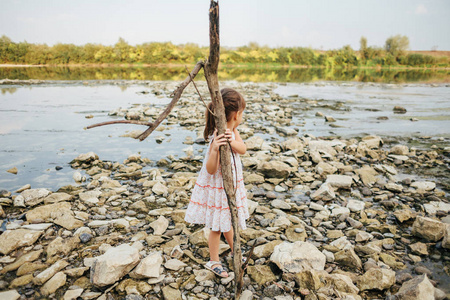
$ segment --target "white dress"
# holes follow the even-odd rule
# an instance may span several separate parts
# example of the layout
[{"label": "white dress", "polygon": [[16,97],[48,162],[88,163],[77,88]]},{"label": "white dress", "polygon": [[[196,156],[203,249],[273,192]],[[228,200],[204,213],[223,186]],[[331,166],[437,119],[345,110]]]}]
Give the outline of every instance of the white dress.
[{"label": "white dress", "polygon": [[[209,174],[206,169],[206,164],[209,156],[209,152],[211,145],[212,139],[210,136],[210,140],[202,167],[199,173],[195,187],[193,188],[191,198],[185,216],[185,221],[189,223],[202,224],[214,231],[228,232],[232,229],[231,220],[231,216],[225,192],[223,186],[223,180],[220,163],[218,169],[214,175]],[[238,216],[238,222],[242,230],[247,228],[245,220],[249,218],[246,193],[243,178],[242,165],[239,154],[234,153],[237,171],[237,184],[236,181],[235,168],[233,158],[231,158],[231,162],[232,166],[234,187],[236,188],[236,204]],[[232,132],[232,139],[235,140],[234,132]]]}]

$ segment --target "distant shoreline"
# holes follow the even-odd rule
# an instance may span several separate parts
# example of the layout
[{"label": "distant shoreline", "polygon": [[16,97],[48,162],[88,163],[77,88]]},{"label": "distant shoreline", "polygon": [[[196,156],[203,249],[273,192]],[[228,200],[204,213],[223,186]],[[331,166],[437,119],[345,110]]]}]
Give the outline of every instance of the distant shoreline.
[{"label": "distant shoreline", "polygon": [[[160,68],[165,67],[182,67],[186,66],[191,67],[196,64],[163,64],[165,63],[157,64],[137,64],[119,63],[115,64],[111,63],[95,64],[90,63],[91,64],[43,64],[39,65],[21,64],[0,64],[0,68],[13,68],[44,67],[89,67],[87,68],[96,67],[106,68],[115,67],[156,67]],[[391,65],[393,66],[348,66],[350,67],[335,66],[334,69],[377,69],[384,70],[388,69],[401,70],[450,70],[450,67],[422,67],[400,66]],[[258,68],[262,67],[273,68],[304,68],[327,69],[327,66],[301,65],[290,65],[268,64],[222,64],[221,67],[231,68],[235,67],[236,68],[251,67]]]}]

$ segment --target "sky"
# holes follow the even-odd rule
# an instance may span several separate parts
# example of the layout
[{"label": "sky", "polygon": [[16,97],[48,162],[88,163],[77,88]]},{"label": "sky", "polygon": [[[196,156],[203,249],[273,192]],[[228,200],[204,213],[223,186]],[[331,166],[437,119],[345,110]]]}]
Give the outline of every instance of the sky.
[{"label": "sky", "polygon": [[[450,50],[450,0],[272,0],[220,0],[220,29],[222,46],[234,47],[246,45],[251,42],[272,47],[309,47],[326,50],[340,48],[346,44],[358,50],[361,36],[366,36],[369,46],[383,46],[388,37],[399,34],[409,37],[411,50]],[[208,20],[209,0],[79,0],[75,1],[59,0],[0,0],[0,36],[5,35],[14,41],[53,45],[57,43],[69,43],[79,45],[90,43],[114,45],[121,36],[131,45],[141,44],[147,42],[171,42],[175,44],[195,43],[201,46],[209,46]]]}]

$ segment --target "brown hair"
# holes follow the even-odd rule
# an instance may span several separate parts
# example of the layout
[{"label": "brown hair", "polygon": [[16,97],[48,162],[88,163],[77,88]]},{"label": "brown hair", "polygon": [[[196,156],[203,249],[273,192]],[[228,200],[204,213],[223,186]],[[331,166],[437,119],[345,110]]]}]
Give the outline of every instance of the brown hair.
[{"label": "brown hair", "polygon": [[[222,96],[227,122],[231,119],[233,112],[244,111],[246,104],[244,97],[240,93],[233,89],[229,88],[224,88],[220,91]],[[212,101],[208,105],[208,109],[206,109],[205,115],[206,119],[206,123],[204,133],[204,139],[207,140],[210,135],[213,135],[216,126],[214,117],[209,110],[214,111],[214,107]]]}]

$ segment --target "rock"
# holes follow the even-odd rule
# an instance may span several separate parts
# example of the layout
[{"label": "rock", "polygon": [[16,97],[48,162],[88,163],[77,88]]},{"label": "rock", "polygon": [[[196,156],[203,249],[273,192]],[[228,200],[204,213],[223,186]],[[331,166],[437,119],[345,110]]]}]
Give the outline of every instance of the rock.
[{"label": "rock", "polygon": [[208,246],[208,242],[210,230],[210,229],[205,227],[197,231],[190,235],[189,234],[189,239],[190,243],[199,247],[203,247]]},{"label": "rock", "polygon": [[435,189],[436,185],[434,182],[422,181],[418,181],[411,183],[411,185],[409,186],[413,187],[418,190],[425,191],[430,191]]},{"label": "rock", "polygon": [[248,275],[252,278],[253,281],[260,285],[263,285],[268,282],[275,281],[277,280],[275,275],[273,273],[268,265],[256,265],[252,266],[248,266],[247,271]]},{"label": "rock", "polygon": [[350,214],[350,210],[346,207],[336,207],[332,209],[331,217],[332,216],[339,216],[345,214],[343,215],[348,215]]},{"label": "rock", "polygon": [[266,258],[270,256],[273,252],[275,247],[276,246],[283,242],[280,240],[273,240],[275,241],[271,241],[262,245],[256,246],[254,249],[253,255],[257,258]]},{"label": "rock", "polygon": [[430,241],[436,242],[441,239],[444,235],[445,231],[445,227],[443,223],[439,221],[430,218],[424,217],[417,217],[414,223],[413,222],[412,234],[416,236],[424,238]]},{"label": "rock", "polygon": [[66,201],[71,201],[74,197],[71,195],[66,193],[60,192],[56,192],[58,193],[53,193],[46,197],[45,196],[44,203],[45,204],[51,204]]},{"label": "rock", "polygon": [[84,202],[86,204],[90,206],[93,206],[98,204],[100,200],[99,199],[98,197],[100,196],[102,192],[100,191],[92,190],[94,191],[89,191],[81,193],[79,195],[80,200]]},{"label": "rock", "polygon": [[357,285],[360,290],[369,290],[376,289],[381,291],[388,289],[395,284],[396,280],[395,279],[396,272],[388,269],[374,267],[370,269],[361,276],[358,281]]},{"label": "rock", "polygon": [[65,285],[66,281],[66,276],[67,275],[62,272],[57,272],[51,279],[47,281],[41,289],[41,294],[45,296],[52,294],[61,287]]},{"label": "rock", "polygon": [[78,288],[80,289],[67,290],[64,295],[63,298],[63,300],[75,300],[79,297],[80,297],[84,290],[83,288]]},{"label": "rock", "polygon": [[416,242],[418,243],[410,244],[409,246],[413,254],[420,255],[429,255],[428,251],[427,246],[426,244],[421,242]]},{"label": "rock", "polygon": [[402,192],[403,188],[403,186],[399,184],[395,184],[395,183],[390,182],[385,185],[385,189],[386,189],[393,192],[398,192],[398,193]]},{"label": "rock", "polygon": [[287,178],[289,175],[291,171],[291,167],[285,163],[280,161],[272,161],[268,162],[264,162],[258,170],[263,173],[266,177],[275,178]]},{"label": "rock", "polygon": [[444,237],[442,243],[442,247],[448,249],[450,249],[450,224],[445,223],[445,228]]},{"label": "rock", "polygon": [[353,182],[353,180],[351,176],[343,175],[327,175],[326,183],[330,184],[331,186],[335,188],[339,188],[350,189]]},{"label": "rock", "polygon": [[327,154],[331,156],[335,156],[337,153],[333,146],[335,144],[331,141],[324,141],[321,140],[317,141],[310,141],[309,144],[309,148],[311,152],[318,151]]},{"label": "rock", "polygon": [[28,284],[33,280],[33,276],[32,274],[28,274],[23,276],[14,278],[11,282],[9,286],[9,288],[15,288],[23,286]]},{"label": "rock", "polygon": [[428,214],[433,215],[435,214],[439,211],[444,211],[442,212],[449,213],[450,211],[450,203],[446,203],[441,201],[431,201],[431,202],[424,204],[423,205],[423,206]]},{"label": "rock", "polygon": [[109,285],[114,283],[130,272],[139,262],[139,254],[137,249],[126,244],[123,244],[119,246],[111,248],[102,255],[96,258],[91,268],[91,282],[95,285],[101,287]]},{"label": "rock", "polygon": [[165,268],[170,270],[177,271],[178,271],[183,268],[187,266],[187,264],[186,264],[181,261],[177,259],[169,259],[164,265]]},{"label": "rock", "polygon": [[14,200],[14,206],[19,207],[34,206],[43,202],[45,197],[49,195],[51,193],[49,190],[42,188],[38,189],[32,189],[26,190],[20,193]]},{"label": "rock", "polygon": [[276,131],[284,135],[288,136],[293,135],[297,135],[297,131],[294,129],[287,127],[275,127]]},{"label": "rock", "polygon": [[253,298],[253,293],[249,290],[244,290],[241,295],[239,299],[240,300],[252,300]]},{"label": "rock", "polygon": [[41,285],[48,281],[51,278],[57,273],[69,265],[70,264],[66,261],[64,260],[60,260],[56,262],[51,266],[37,275],[33,280],[33,283],[37,285]]},{"label": "rock", "polygon": [[65,228],[69,230],[72,230],[83,226],[83,222],[79,220],[74,218],[74,213],[72,212],[70,203],[66,202],[60,202],[51,204],[38,207],[30,211],[28,211],[26,215],[27,221],[32,222],[36,220],[52,221],[52,222]]},{"label": "rock", "polygon": [[163,260],[161,252],[153,252],[140,261],[140,262],[130,275],[134,278],[158,278],[160,275],[160,270]]},{"label": "rock", "polygon": [[206,269],[194,270],[195,280],[200,283],[204,281],[213,280],[214,280],[216,275],[212,272]]},{"label": "rock", "polygon": [[360,259],[356,253],[354,252],[353,248],[347,248],[335,253],[335,261],[340,264],[351,268],[361,269],[362,267],[362,263]]},{"label": "rock", "polygon": [[403,210],[398,210],[394,212],[395,217],[401,222],[403,222],[415,217],[414,213],[409,209],[401,209]]},{"label": "rock", "polygon": [[168,285],[166,287],[165,285],[162,289],[163,298],[166,300],[181,300],[182,298],[181,293],[179,289],[175,289]]},{"label": "rock", "polygon": [[323,175],[328,175],[337,172],[337,168],[325,162],[320,162],[317,164],[315,169],[318,174]]},{"label": "rock", "polygon": [[403,284],[399,290],[395,295],[396,299],[403,300],[401,299],[410,300],[435,300],[434,293],[434,287],[428,278],[427,275],[423,274],[403,283]]},{"label": "rock", "polygon": [[354,212],[356,212],[364,210],[365,206],[365,202],[363,201],[356,200],[352,199],[351,198],[348,202],[346,207],[351,211]]},{"label": "rock", "polygon": [[[12,263],[5,266],[4,266],[2,270],[0,270],[0,274],[4,274],[6,273],[17,269],[26,263],[35,261],[39,258],[43,251],[44,250],[36,250],[38,251],[33,251],[25,254],[21,256],[16,260]],[[21,275],[17,274],[15,274],[19,276]]]},{"label": "rock", "polygon": [[92,234],[88,233],[83,233],[79,235],[79,238],[82,243],[86,243],[90,241],[92,238],[93,237]]},{"label": "rock", "polygon": [[257,184],[264,183],[265,180],[263,176],[256,174],[252,173],[245,177],[245,183],[248,184]]},{"label": "rock", "polygon": [[336,122],[336,119],[334,117],[330,116],[324,116],[326,122]]},{"label": "rock", "polygon": [[46,252],[47,250],[47,257],[49,258],[61,253],[65,255],[67,255],[80,244],[80,240],[78,236],[74,236],[74,237],[63,239],[62,237],[58,237],[51,242],[48,246]]},{"label": "rock", "polygon": [[0,299],[5,300],[16,300],[20,298],[20,294],[16,291],[18,290],[7,290],[9,291],[4,291],[0,292]]},{"label": "rock", "polygon": [[[15,193],[20,193],[31,188],[31,185],[29,184],[27,184],[23,186],[16,190]],[[8,197],[10,196],[10,192],[9,195],[5,195],[3,196]]]},{"label": "rock", "polygon": [[398,106],[394,106],[393,110],[395,114],[396,113],[399,114],[403,114],[407,112],[407,111],[404,107]]},{"label": "rock", "polygon": [[272,207],[281,209],[285,210],[289,210],[291,209],[291,205],[290,205],[286,202],[282,200],[274,200],[270,203]]},{"label": "rock", "polygon": [[153,229],[154,231],[153,235],[162,235],[166,230],[169,224],[169,222],[164,216],[160,216],[157,220],[149,224]]},{"label": "rock", "polygon": [[314,245],[308,242],[297,241],[296,243],[284,242],[274,247],[274,251],[270,258],[271,261],[278,265],[279,268],[287,272],[294,273],[309,269],[324,270],[326,259],[325,255],[318,250]]},{"label": "rock", "polygon": [[285,141],[281,143],[282,147],[287,151],[292,150],[296,150],[300,151],[303,150],[304,146],[302,141],[299,138],[295,137],[294,138],[290,138]]},{"label": "rock", "polygon": [[18,171],[17,167],[14,167],[9,169],[6,171],[13,174],[17,174],[18,172]]},{"label": "rock", "polygon": [[249,199],[247,199],[247,203],[250,216],[251,215],[255,212],[256,208],[259,206],[259,203],[255,201],[253,201]]},{"label": "rock", "polygon": [[81,183],[83,181],[83,177],[81,173],[77,171],[75,172],[74,172],[72,177],[76,183]]},{"label": "rock", "polygon": [[261,137],[257,136],[254,136],[244,141],[247,147],[247,150],[254,150],[256,151],[261,150],[262,145],[264,141]]},{"label": "rock", "polygon": [[160,182],[158,182],[152,187],[152,191],[155,195],[159,195],[166,196],[168,195],[168,188]]},{"label": "rock", "polygon": [[365,166],[361,168],[354,171],[356,172],[354,173],[358,174],[362,182],[366,185],[370,185],[374,184],[377,180],[376,175],[378,174],[376,170],[369,166]]},{"label": "rock", "polygon": [[97,160],[99,159],[98,155],[93,152],[87,152],[89,153],[81,154],[70,163],[71,164],[75,163],[73,162],[85,163],[87,164],[95,160]]},{"label": "rock", "polygon": [[7,230],[2,234],[0,236],[0,253],[6,255],[12,251],[21,247],[33,245],[37,240],[43,233],[43,231],[39,231],[24,229],[18,229],[14,230]]},{"label": "rock", "polygon": [[323,183],[318,190],[317,190],[311,195],[311,199],[318,201],[316,200],[328,201],[334,199],[336,196],[332,187],[327,183]]},{"label": "rock", "polygon": [[392,147],[389,152],[390,154],[401,155],[407,155],[409,154],[409,150],[408,146],[402,145],[396,145]]}]

